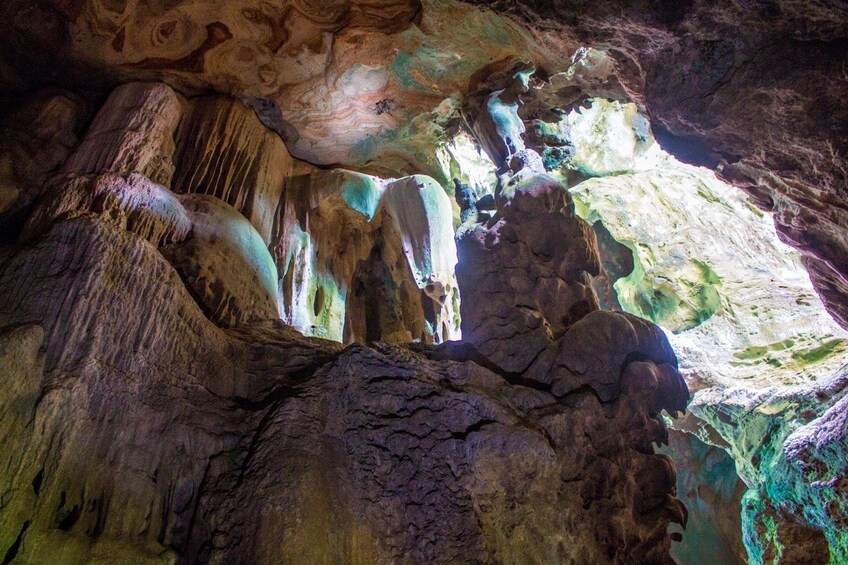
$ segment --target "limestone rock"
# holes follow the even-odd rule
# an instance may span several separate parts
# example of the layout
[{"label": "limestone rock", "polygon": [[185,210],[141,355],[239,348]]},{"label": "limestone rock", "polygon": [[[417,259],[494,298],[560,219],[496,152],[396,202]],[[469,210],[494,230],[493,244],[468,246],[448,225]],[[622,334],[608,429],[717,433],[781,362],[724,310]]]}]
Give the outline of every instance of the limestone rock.
[{"label": "limestone rock", "polygon": [[[329,341],[305,339],[274,323],[254,323],[225,331],[212,325],[195,304],[177,274],[150,243],[106,220],[85,216],[55,222],[43,238],[17,250],[4,250],[0,270],[0,363],[8,367],[11,343],[26,354],[7,377],[15,382],[0,395],[4,444],[0,462],[12,490],[1,511],[0,551],[10,559],[64,561],[108,560],[116,555],[137,562],[165,560],[267,563],[287,559],[327,561],[485,562],[507,560],[670,563],[668,523],[686,520],[674,494],[674,473],[668,460],[654,454],[649,442],[664,439],[656,410],[673,406],[649,401],[657,392],[650,383],[631,379],[613,401],[602,403],[591,390],[577,390],[559,400],[550,393],[510,383],[474,363],[432,359],[401,347],[351,347],[342,352]],[[8,420],[8,402],[23,409],[27,418]]]},{"label": "limestone rock", "polygon": [[[669,445],[659,450],[674,459],[677,478],[677,495],[686,505],[688,512],[688,520],[682,543],[672,545],[671,555],[679,565],[695,565],[706,562],[741,565],[748,562],[742,538],[741,500],[747,488],[736,472],[735,461],[723,448],[713,445],[691,433],[669,429]],[[689,413],[684,421],[693,418]],[[675,427],[682,426],[679,420]]]},{"label": "limestone rock", "polygon": [[[83,141],[64,168],[64,173],[51,180],[48,195],[30,220],[24,238],[32,239],[44,233],[57,218],[89,212],[108,217],[157,245],[178,269],[215,323],[231,326],[247,319],[277,318],[276,303],[282,304],[279,315],[303,331],[337,340],[438,341],[459,337],[458,291],[453,270],[456,261],[449,200],[439,185],[424,177],[388,181],[346,173],[317,173],[291,159],[280,137],[266,128],[251,108],[224,96],[182,99],[162,83],[129,83],[114,90]],[[233,205],[252,225],[250,229],[226,208],[193,195],[206,195]],[[377,319],[366,321],[366,310],[377,304],[384,312]],[[145,173],[160,177],[167,187],[147,179]],[[253,237],[254,228],[260,233],[261,245]],[[274,274],[281,270],[279,287]],[[279,268],[268,257],[271,250]],[[291,176],[297,168],[301,180]]]},{"label": "limestone rock", "polygon": [[[565,186],[541,173],[548,160],[523,144],[516,99],[500,100],[492,114],[511,118],[488,142],[505,176],[486,213],[466,216],[459,243],[468,342],[430,345],[454,337],[457,307],[450,206],[434,145],[462,126],[463,96],[494,91],[487,84],[526,58],[554,73],[571,64],[560,45],[501,16],[458,3],[362,0],[274,4],[266,2],[35,0],[45,23],[28,26],[15,15],[1,58],[15,70],[41,54],[18,58],[24,45],[53,46],[43,28],[53,29],[68,49],[56,81],[105,92],[119,82],[159,80],[171,85],[124,85],[102,110],[71,167],[51,181],[18,246],[0,249],[0,362],[17,382],[0,397],[0,469],[10,469],[0,511],[0,553],[10,561],[107,561],[120,554],[131,561],[268,562],[291,560],[342,562],[669,562],[669,522],[686,522],[670,460],[653,452],[667,438],[661,413],[684,410],[689,397],[666,338],[655,325],[626,314],[598,312],[593,280],[601,267],[592,229],[576,216]],[[624,91],[600,78],[619,69],[604,58],[595,71],[572,74],[579,87]],[[349,346],[303,337],[275,317],[309,332],[348,341],[425,342],[411,346]],[[320,165],[357,168],[392,180],[339,171],[319,171],[291,159],[289,153]],[[576,84],[549,77],[558,94]],[[14,0],[1,7],[4,15],[22,7]]]},{"label": "limestone rock", "polygon": [[[382,204],[384,212],[391,221],[400,238],[400,244],[418,289],[423,292],[422,301],[435,311],[431,314],[425,315],[426,321],[431,327],[430,331],[439,336],[440,342],[459,338],[459,294],[454,271],[457,262],[452,221],[452,210],[444,189],[429,177],[414,176],[400,179],[387,185]],[[428,304],[426,297],[433,303]]]},{"label": "limestone rock", "polygon": [[179,129],[177,165],[172,188],[176,193],[199,193],[214,196],[233,206],[251,222],[267,244],[270,242],[274,219],[286,179],[292,171],[293,162],[282,140],[262,124],[252,109],[229,98],[220,96],[191,99],[189,111]]},{"label": "limestone rock", "polygon": [[48,177],[62,166],[78,141],[88,110],[80,98],[68,92],[45,89],[4,114],[0,136],[0,242],[13,242],[18,236],[42,191]]},{"label": "limestone rock", "polygon": [[473,125],[475,135],[498,168],[507,166],[511,156],[526,148],[522,136],[526,130],[525,126],[518,114],[518,109],[521,104],[520,95],[528,90],[527,75],[517,70],[504,89],[491,92],[486,98]]},{"label": "limestone rock", "polygon": [[288,186],[273,248],[276,262],[280,267],[284,319],[304,332],[339,341],[438,342],[459,337],[458,308],[459,296],[454,271],[456,256],[452,230],[452,213],[448,199],[441,187],[426,177],[412,177],[389,181],[346,171],[315,172],[293,181]]},{"label": "limestone rock", "polygon": [[272,250],[274,259],[279,268],[280,284],[282,298],[281,313],[284,320],[304,333],[343,342],[349,286],[358,262],[369,256],[372,244],[368,222],[376,215],[382,188],[378,180],[368,176],[344,171],[317,172],[292,179],[287,186],[275,230]]},{"label": "limestone rock", "polygon": [[225,326],[234,326],[250,320],[279,320],[277,293],[277,269],[260,235],[248,221],[232,207],[214,197],[203,195],[187,195],[179,199],[191,222],[191,230],[185,240],[164,246],[160,250],[177,270],[189,289],[211,320]]},{"label": "limestone rock", "polygon": [[65,165],[62,171],[69,173],[101,174],[106,172],[125,173],[139,173],[162,185],[170,186],[174,171],[175,132],[183,113],[181,101],[171,88],[161,83],[128,83],[117,88],[113,91],[89,128],[85,137]]},{"label": "limestone rock", "polygon": [[597,5],[586,2],[507,0],[459,3],[403,1],[330,2],[317,9],[300,2],[280,6],[233,0],[224,5],[197,0],[181,0],[151,7],[137,0],[113,3],[96,0],[12,0],[3,4],[3,16],[15,28],[4,36],[4,73],[17,93],[29,84],[53,80],[107,89],[122,80],[163,80],[188,93],[216,91],[251,100],[275,115],[272,121],[297,157],[325,165],[339,165],[393,178],[423,172],[444,184],[438,160],[427,148],[461,119],[462,97],[473,95],[487,78],[522,61],[535,62],[551,96],[566,111],[590,96],[633,101],[652,120],[662,145],[686,161],[709,166],[748,191],[760,206],[774,213],[781,237],[802,251],[823,301],[842,323],[847,318],[841,303],[848,284],[844,211],[846,98],[844,73],[846,13],[840,1],[813,5],[759,1],[742,5],[729,1],[655,5],[617,1]]},{"label": "limestone rock", "polygon": [[533,176],[526,179],[517,178],[502,193],[504,204],[490,220],[462,227],[458,235],[458,255],[457,278],[464,295],[461,307],[463,338],[478,348],[481,353],[506,371],[520,373],[554,340],[585,315],[598,308],[597,298],[590,285],[590,275],[598,273],[599,263],[594,235],[588,225],[574,215],[573,205],[564,187],[551,177]]},{"label": "limestone rock", "polygon": [[96,214],[109,219],[125,229],[140,236],[156,246],[184,240],[192,229],[192,222],[177,196],[164,187],[137,173],[124,176],[112,173],[100,175],[70,175],[59,177],[47,187],[47,193],[30,218],[20,238],[25,242],[44,235],[56,220],[87,214]]},{"label": "limestone rock", "polygon": [[846,559],[844,523],[846,514],[845,455],[846,444],[845,431],[847,379],[844,368],[836,377],[820,384],[801,385],[782,390],[775,388],[755,392],[741,388],[708,391],[696,397],[692,411],[713,426],[729,445],[741,477],[751,486],[743,499],[743,531],[746,548],[751,559],[771,559],[782,554],[790,562],[838,562]]},{"label": "limestone rock", "polygon": [[[756,562],[779,557],[787,561],[828,561],[827,555],[840,556],[844,543],[834,533],[842,520],[834,507],[830,518],[824,518],[811,491],[823,491],[836,498],[843,496],[838,483],[827,489],[814,472],[799,472],[799,468],[840,468],[839,456],[824,453],[842,452],[840,436],[828,433],[824,422],[842,419],[845,407],[829,397],[843,394],[846,334],[825,312],[796,253],[778,240],[770,217],[754,207],[746,196],[723,183],[707,170],[678,163],[655,146],[640,154],[636,132],[623,105],[593,102],[589,110],[569,117],[575,126],[588,119],[595,125],[570,165],[583,168],[587,162],[619,162],[635,170],[585,180],[569,189],[579,214],[627,246],[634,261],[631,273],[622,272],[614,287],[621,308],[664,326],[679,357],[681,371],[695,393],[691,409],[702,419],[679,428],[729,453],[748,487],[742,506],[745,544],[749,560]],[[817,446],[797,458],[786,437],[795,430]],[[694,561],[693,552],[709,553],[696,536],[686,536],[679,553]],[[696,474],[710,452],[699,450],[700,456],[683,454],[687,472]],[[715,522],[715,510],[690,497],[697,514]],[[814,396],[817,408],[810,410],[795,397]],[[830,412],[820,427],[809,419],[826,409]],[[819,457],[823,460],[807,466],[798,460]],[[705,534],[712,538],[727,535],[712,528]],[[814,391],[822,387],[839,391],[823,395]],[[776,456],[779,450],[791,451],[792,455]]]},{"label": "limestone rock", "polygon": [[113,174],[98,175],[74,175],[61,177],[31,218],[23,233],[23,240],[33,240],[46,233],[54,223],[68,217],[96,215],[155,244],[178,271],[207,315],[219,325],[231,326],[250,319],[278,319],[277,294],[277,271],[267,247],[251,224],[240,214],[224,202],[210,196],[193,194],[177,195],[139,174],[135,173],[124,177]]},{"label": "limestone rock", "polygon": [[[495,2],[470,1],[512,16],[532,26],[551,44],[579,60],[590,47],[602,47],[611,60],[608,69],[626,93],[652,120],[661,145],[684,161],[716,169],[730,182],[748,190],[760,207],[775,213],[775,222],[782,239],[799,249],[813,268],[814,284],[828,308],[844,327],[848,322],[844,291],[848,285],[848,241],[844,238],[848,219],[841,205],[847,183],[845,157],[848,153],[846,79],[841,67],[846,57],[848,15],[842,2],[828,2],[814,5],[757,1],[743,5],[729,1],[674,4],[619,2],[602,3],[555,1],[542,4],[526,0],[502,0]],[[601,89],[586,94],[609,97],[604,84],[585,85]]]}]

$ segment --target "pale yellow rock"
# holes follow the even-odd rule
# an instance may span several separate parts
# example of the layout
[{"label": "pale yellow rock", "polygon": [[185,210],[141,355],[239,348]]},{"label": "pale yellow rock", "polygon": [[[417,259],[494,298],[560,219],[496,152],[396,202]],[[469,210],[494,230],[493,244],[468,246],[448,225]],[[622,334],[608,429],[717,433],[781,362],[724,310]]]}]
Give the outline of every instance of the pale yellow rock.
[{"label": "pale yellow rock", "polygon": [[4,492],[0,524],[0,544],[5,547],[14,540],[23,523],[32,512],[37,502],[37,494],[31,489],[11,495],[15,490],[14,485],[25,465],[22,460],[26,453],[26,448],[15,440],[32,432],[32,424],[41,391],[45,358],[39,351],[44,341],[44,328],[35,324],[6,326],[4,319],[0,315],[0,373],[4,383],[0,390],[0,442],[5,446],[4,450],[6,457],[0,458],[0,492]]},{"label": "pale yellow rock", "polygon": [[789,386],[829,378],[848,360],[848,334],[831,319],[815,292],[798,254],[778,239],[771,216],[758,210],[743,193],[717,179],[712,171],[680,163],[660,149],[653,138],[639,140],[633,125],[638,118],[635,106],[595,100],[590,109],[572,113],[567,119],[578,142],[573,166],[602,175],[585,181],[570,189],[580,215],[592,222],[599,221],[634,253],[634,271],[614,284],[622,308],[658,323],[667,330],[692,388],[741,386],[748,389]]}]

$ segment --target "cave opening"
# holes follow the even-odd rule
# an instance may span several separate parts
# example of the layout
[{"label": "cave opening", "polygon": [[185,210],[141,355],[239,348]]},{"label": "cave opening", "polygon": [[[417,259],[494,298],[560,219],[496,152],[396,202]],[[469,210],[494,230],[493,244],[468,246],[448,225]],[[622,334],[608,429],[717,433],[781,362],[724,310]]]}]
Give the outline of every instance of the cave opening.
[{"label": "cave opening", "polygon": [[[653,137],[648,120],[631,103],[589,98],[569,111],[552,114],[556,123],[532,120],[523,139],[548,157],[551,139],[563,159],[544,159],[545,169],[562,183],[573,199],[576,213],[593,227],[604,269],[591,281],[604,309],[622,310],[654,322],[664,329],[678,356],[682,373],[694,395],[686,425],[669,423],[680,438],[666,451],[676,459],[691,463],[678,471],[679,488],[706,492],[720,479],[695,476],[708,449],[718,450],[726,459],[722,465],[734,487],[709,503],[689,499],[698,509],[694,518],[699,540],[684,541],[672,552],[679,563],[697,563],[713,549],[697,545],[705,539],[729,552],[721,557],[735,563],[769,550],[753,532],[777,510],[747,512],[743,497],[762,497],[762,485],[787,479],[773,474],[782,456],[769,451],[768,433],[789,434],[797,425],[793,412],[811,403],[799,400],[824,387],[840,386],[848,359],[848,335],[828,313],[812,285],[801,255],[778,238],[771,215],[757,208],[747,195],[717,178],[711,170],[682,163],[663,150]],[[460,131],[445,147],[445,172],[480,196],[498,193],[499,171],[470,131]],[[766,428],[743,441],[738,437],[740,426],[728,417],[728,410],[768,410],[794,397],[770,418]],[[728,508],[736,527],[727,528],[724,519],[709,504]]]},{"label": "cave opening", "polygon": [[0,465],[0,554],[5,562],[190,562],[439,563],[492,562],[739,563],[848,562],[846,474],[848,391],[848,292],[845,136],[848,15],[833,3],[685,2],[671,10],[646,3],[398,0],[334,0],[330,2],[11,0],[0,5],[8,30],[0,40]]}]

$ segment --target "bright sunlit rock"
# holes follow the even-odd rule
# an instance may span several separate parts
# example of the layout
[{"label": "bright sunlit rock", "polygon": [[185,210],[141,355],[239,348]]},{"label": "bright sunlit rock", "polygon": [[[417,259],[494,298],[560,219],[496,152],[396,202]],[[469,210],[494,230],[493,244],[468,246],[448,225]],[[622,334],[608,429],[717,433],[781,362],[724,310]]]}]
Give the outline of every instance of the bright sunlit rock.
[{"label": "bright sunlit rock", "polygon": [[829,378],[847,359],[846,333],[831,319],[814,290],[798,253],[778,240],[770,215],[758,210],[743,192],[720,181],[711,171],[679,163],[642,130],[644,120],[633,105],[596,100],[590,109],[573,112],[565,119],[571,125],[576,151],[571,166],[595,176],[570,188],[578,213],[592,223],[600,220],[615,238],[634,252],[634,271],[614,284],[622,308],[665,327],[694,389],[713,384],[753,387],[795,384]]},{"label": "bright sunlit rock", "polygon": [[474,188],[478,195],[493,193],[497,182],[496,167],[489,157],[472,136],[465,131],[461,131],[448,142],[437,149],[437,157],[447,179],[457,178]]}]

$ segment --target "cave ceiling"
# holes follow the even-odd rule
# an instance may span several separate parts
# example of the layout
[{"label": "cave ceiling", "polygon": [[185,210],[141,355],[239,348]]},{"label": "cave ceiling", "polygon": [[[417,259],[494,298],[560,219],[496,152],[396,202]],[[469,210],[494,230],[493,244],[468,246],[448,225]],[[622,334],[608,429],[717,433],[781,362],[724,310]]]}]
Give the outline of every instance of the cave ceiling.
[{"label": "cave ceiling", "polygon": [[[35,82],[75,84],[96,90],[131,79],[163,80],[187,93],[215,91],[237,96],[250,103],[285,140],[294,157],[321,165],[339,165],[385,175],[427,173],[445,182],[429,148],[457,118],[463,97],[474,92],[486,78],[521,61],[531,63],[548,78],[568,69],[580,47],[601,48],[611,60],[603,75],[576,85],[582,94],[631,99],[651,120],[660,143],[685,161],[708,166],[750,193],[761,207],[773,212],[780,237],[802,251],[816,287],[832,314],[845,325],[848,311],[841,297],[848,291],[848,212],[844,205],[848,174],[844,156],[848,153],[848,72],[848,7],[842,2],[733,1],[711,2],[538,2],[515,0],[464,3],[428,1],[236,2],[105,0],[14,2],[2,6],[11,25],[4,64],[7,86],[23,92]],[[574,102],[575,83],[556,89],[560,105]]]},{"label": "cave ceiling", "polygon": [[[63,532],[99,541],[66,547],[92,558],[114,552],[103,540],[137,538],[166,555],[275,560],[273,539],[288,527],[286,506],[313,511],[285,551],[325,550],[308,537],[324,535],[324,495],[344,507],[327,554],[351,556],[348,538],[363,540],[364,562],[412,553],[417,561],[460,560],[525,549],[499,537],[506,527],[526,528],[541,561],[565,559],[559,535],[591,554],[612,550],[619,562],[668,559],[670,522],[687,523],[678,495],[705,520],[729,514],[735,555],[750,558],[845,557],[845,396],[848,313],[848,5],[842,2],[747,1],[325,0],[8,0],[0,8],[8,28],[0,43],[0,109],[5,113],[0,147],[0,287],[0,367],[15,383],[0,399],[24,407],[0,416],[15,444],[14,512],[0,512],[2,550],[62,547]],[[690,413],[672,428],[673,456],[698,493],[674,492],[674,471],[652,446],[669,440],[666,425],[689,403]],[[114,480],[138,472],[146,477],[125,494],[127,517],[100,511]],[[125,445],[103,416],[162,440]],[[52,436],[92,437],[111,450],[111,461],[87,440],[52,447]],[[412,475],[421,472],[439,501],[422,506]],[[502,492],[525,492],[530,492],[501,517]],[[474,194],[464,165],[497,195]],[[97,468],[78,496],[77,468]],[[412,524],[434,543],[406,535],[397,523]],[[196,444],[183,469],[181,456],[185,436]],[[625,527],[632,507],[641,509],[637,528]],[[400,508],[368,504],[377,498],[403,501]],[[460,476],[474,502],[457,495]],[[711,477],[706,460],[727,469]],[[131,393],[145,401],[123,410]],[[129,320],[109,305],[124,304]]]}]

